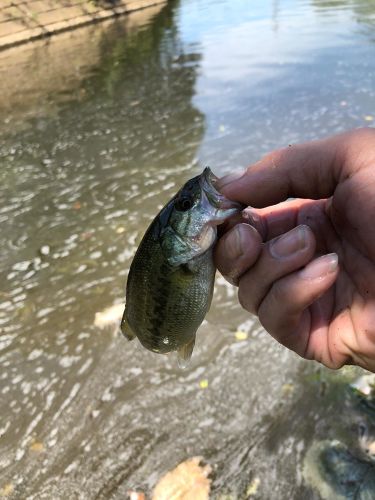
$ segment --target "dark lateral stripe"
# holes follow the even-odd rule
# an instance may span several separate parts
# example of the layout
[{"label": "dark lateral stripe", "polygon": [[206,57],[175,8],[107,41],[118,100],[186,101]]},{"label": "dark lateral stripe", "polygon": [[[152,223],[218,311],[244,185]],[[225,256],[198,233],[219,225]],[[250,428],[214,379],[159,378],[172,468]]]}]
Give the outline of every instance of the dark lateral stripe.
[{"label": "dark lateral stripe", "polygon": [[163,326],[165,321],[168,301],[168,296],[170,292],[171,283],[170,278],[170,268],[164,261],[159,269],[157,286],[155,287],[154,306],[150,315],[150,324],[149,331],[153,337],[159,337],[163,332]]}]

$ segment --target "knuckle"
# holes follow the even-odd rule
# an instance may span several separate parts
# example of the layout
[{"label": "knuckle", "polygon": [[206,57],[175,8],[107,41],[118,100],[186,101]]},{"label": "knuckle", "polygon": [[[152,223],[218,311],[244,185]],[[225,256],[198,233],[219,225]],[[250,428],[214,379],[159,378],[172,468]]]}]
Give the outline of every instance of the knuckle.
[{"label": "knuckle", "polygon": [[253,314],[257,315],[259,307],[267,293],[267,288],[260,283],[257,279],[256,276],[250,273],[248,273],[239,279],[239,283],[238,298],[240,304],[244,309]]},{"label": "knuckle", "polygon": [[[367,152],[369,149],[368,145],[370,144],[375,145],[375,129],[365,128],[360,128],[353,131],[349,132],[346,138],[344,152],[344,160],[346,159],[348,166],[352,161],[355,164],[361,164],[363,159],[368,160],[368,154]],[[374,157],[372,153],[372,159]]]},{"label": "knuckle", "polygon": [[288,147],[282,147],[271,152],[267,154],[264,158],[264,159],[270,161],[268,162],[274,163],[282,161],[284,157],[289,155],[290,153],[290,147],[286,146]]},{"label": "knuckle", "polygon": [[255,314],[256,312],[256,307],[255,309],[252,299],[251,301],[251,296],[252,296],[245,287],[241,287],[240,283],[238,294],[238,299],[241,306],[244,309],[251,313]]},{"label": "knuckle", "polygon": [[237,273],[234,272],[224,275],[223,276],[226,281],[232,285],[237,286],[238,286],[239,278],[236,274]]},{"label": "knuckle", "polygon": [[248,310],[248,298],[246,293],[244,292],[243,287],[239,286],[238,295],[238,299],[240,304],[243,309]]},{"label": "knuckle", "polygon": [[213,255],[215,267],[219,270],[221,274],[226,275],[228,271],[228,267],[226,255],[224,246],[223,241],[222,239],[219,239],[214,249]]},{"label": "knuckle", "polygon": [[279,281],[274,282],[270,290],[269,295],[269,299],[272,305],[278,305],[283,304],[284,307],[286,307],[288,303],[288,297],[287,290],[283,282],[283,280],[279,280]]},{"label": "knuckle", "polygon": [[296,287],[289,277],[275,281],[270,289],[265,301],[267,305],[268,315],[273,318],[275,315],[282,316],[286,320],[291,318],[300,311],[301,305],[299,300],[296,295]]},{"label": "knuckle", "polygon": [[375,129],[367,127],[361,127],[351,132],[351,138],[355,141],[359,141],[371,139],[369,140],[375,140]]}]

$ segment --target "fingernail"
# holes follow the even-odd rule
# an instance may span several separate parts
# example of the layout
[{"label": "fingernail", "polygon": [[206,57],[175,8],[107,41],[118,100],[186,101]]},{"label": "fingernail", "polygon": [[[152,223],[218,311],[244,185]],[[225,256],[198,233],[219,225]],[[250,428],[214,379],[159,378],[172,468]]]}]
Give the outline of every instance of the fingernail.
[{"label": "fingernail", "polygon": [[273,241],[270,246],[270,252],[274,258],[281,258],[289,256],[301,250],[306,247],[307,241],[307,227],[302,225],[295,228],[289,232]]},{"label": "fingernail", "polygon": [[300,276],[304,279],[313,279],[322,278],[330,273],[335,272],[338,266],[338,257],[336,253],[332,253],[323,256],[319,258],[312,262],[307,266],[300,272]]},{"label": "fingernail", "polygon": [[234,227],[228,234],[225,240],[225,247],[227,254],[230,259],[234,260],[240,257],[243,253],[243,232],[242,234],[243,229],[240,224]]},{"label": "fingernail", "polygon": [[247,220],[249,224],[253,226],[257,226],[261,224],[261,217],[257,214],[255,210],[250,207],[247,207],[247,208],[243,210],[241,214],[243,219]]},{"label": "fingernail", "polygon": [[245,170],[241,168],[241,170],[236,171],[229,174],[221,178],[217,181],[217,187],[219,190],[228,185],[238,180],[245,174]]}]

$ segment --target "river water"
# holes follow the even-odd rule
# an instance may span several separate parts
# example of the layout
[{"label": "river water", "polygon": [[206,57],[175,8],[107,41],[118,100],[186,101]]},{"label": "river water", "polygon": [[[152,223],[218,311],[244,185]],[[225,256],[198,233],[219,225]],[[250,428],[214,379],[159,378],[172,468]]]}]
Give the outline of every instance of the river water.
[{"label": "river water", "polygon": [[358,448],[358,424],[367,419],[353,407],[347,393],[347,382],[357,375],[349,368],[337,374],[300,359],[276,344],[238,304],[235,290],[218,276],[212,308],[199,331],[191,365],[182,372],[173,357],[158,356],[116,334],[116,324],[100,327],[94,314],[122,301],[130,262],[143,233],[154,215],[184,181],[209,164],[218,176],[252,162],[271,149],[365,125],[375,126],[375,7],[372,1],[310,1],[182,0],[142,14],[135,23],[123,18],[0,55],[0,219],[1,229],[0,252],[0,496],[24,499],[124,499],[130,489],[150,493],[160,476],[188,457],[199,455],[212,467],[212,498],[319,499],[320,494],[304,475],[304,458],[312,443],[324,439],[337,439],[354,449]]}]

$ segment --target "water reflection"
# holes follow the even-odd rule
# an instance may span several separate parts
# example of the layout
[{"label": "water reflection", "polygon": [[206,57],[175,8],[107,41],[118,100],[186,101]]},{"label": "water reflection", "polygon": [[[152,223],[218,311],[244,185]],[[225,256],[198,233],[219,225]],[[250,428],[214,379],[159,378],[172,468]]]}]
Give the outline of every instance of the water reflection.
[{"label": "water reflection", "polygon": [[[363,12],[364,2],[347,2],[323,7],[323,2],[264,2],[189,0],[173,3],[135,29],[116,23],[92,35],[92,43],[79,54],[65,53],[77,69],[52,91],[48,81],[41,92],[8,93],[8,102],[0,105],[0,220],[1,224],[0,257],[0,383],[2,420],[0,426],[0,487],[11,484],[17,498],[125,498],[129,488],[150,490],[161,474],[189,456],[202,455],[214,467],[213,494],[244,495],[252,481],[258,477],[260,498],[317,498],[302,476],[303,458],[313,439],[347,439],[347,445],[355,443],[348,426],[358,424],[346,402],[341,375],[324,381],[331,388],[321,395],[321,378],[327,374],[276,345],[237,304],[235,290],[218,277],[212,309],[203,325],[189,372],[179,372],[173,358],[158,356],[94,326],[95,313],[123,300],[125,280],[131,257],[149,220],[180,184],[207,163],[218,173],[254,160],[271,148],[373,122],[375,65],[370,31],[358,30],[357,17],[371,25],[375,9]],[[338,407],[344,421],[331,424]],[[235,336],[237,328],[249,335],[242,339]],[[336,381],[342,407],[334,398]],[[64,50],[50,52],[60,60]]]},{"label": "water reflection", "polygon": [[79,100],[84,97],[85,91],[82,87],[82,80],[88,76],[93,68],[103,64],[102,41],[106,39],[110,57],[111,53],[111,42],[115,42],[118,37],[133,36],[140,26],[147,24],[163,9],[161,4],[154,7],[136,12],[116,22],[110,21],[64,33],[56,37],[37,41],[19,48],[12,49],[0,52],[0,91],[2,98],[0,102],[0,109],[1,115],[12,128],[16,127],[18,117],[22,122],[27,117],[49,115],[58,110],[61,101],[72,99]]},{"label": "water reflection", "polygon": [[[1,251],[1,299],[0,318],[2,331],[0,348],[2,405],[1,445],[1,479],[11,481],[20,495],[37,491],[37,483],[51,474],[51,451],[61,439],[60,420],[68,417],[75,400],[80,397],[103,351],[114,339],[109,335],[103,334],[93,325],[95,313],[122,297],[127,270],[138,239],[155,208],[169,196],[193,167],[195,151],[204,131],[203,116],[191,103],[200,55],[182,46],[172,15],[172,7],[168,7],[147,24],[127,34],[119,23],[107,28],[86,54],[87,59],[95,52],[96,64],[86,67],[84,80],[74,80],[74,88],[55,89],[56,99],[51,109],[46,104],[42,112],[34,113],[34,100],[28,108],[29,118],[21,124],[9,108],[5,110],[7,126],[2,132],[0,185]],[[117,385],[123,387],[140,371],[128,362],[130,373],[120,373]],[[38,464],[47,464],[33,484],[28,475]],[[81,415],[88,419],[96,415],[88,400]],[[119,342],[125,357],[130,355],[121,338]],[[103,402],[113,398],[104,391]]]},{"label": "water reflection", "polygon": [[207,132],[198,154],[204,161],[218,164],[222,172],[248,164],[267,152],[290,143],[313,139],[354,127],[373,124],[366,116],[373,114],[375,95],[374,91],[373,47],[371,30],[358,30],[358,10],[366,3],[369,12],[362,19],[371,24],[374,14],[374,6],[369,2],[336,2],[331,7],[317,8],[322,2],[292,2],[269,2],[252,4],[251,8],[242,0],[236,0],[227,14],[221,18],[215,3],[207,2],[202,6],[198,26],[193,21],[194,13],[188,4],[183,4],[184,14],[183,28],[187,38],[199,37],[204,55],[195,101],[206,116]]},{"label": "water reflection", "polygon": [[334,1],[316,0],[312,0],[312,4],[317,11],[324,15],[331,14],[331,15],[338,11],[347,10],[352,15],[354,15],[355,20],[359,26],[359,31],[363,33],[371,42],[375,43],[374,28],[375,20],[374,3],[370,0],[340,0]]}]

